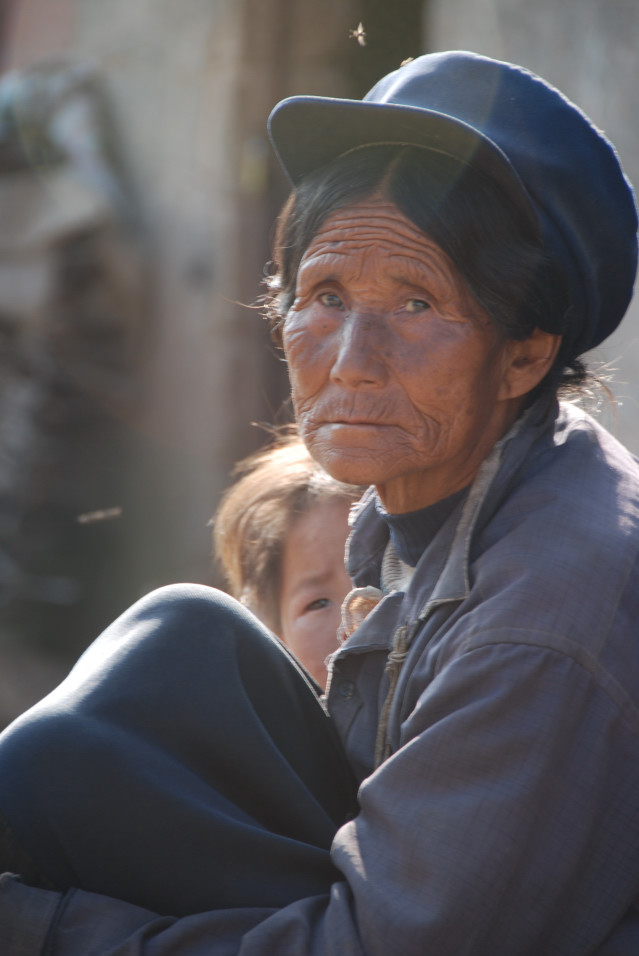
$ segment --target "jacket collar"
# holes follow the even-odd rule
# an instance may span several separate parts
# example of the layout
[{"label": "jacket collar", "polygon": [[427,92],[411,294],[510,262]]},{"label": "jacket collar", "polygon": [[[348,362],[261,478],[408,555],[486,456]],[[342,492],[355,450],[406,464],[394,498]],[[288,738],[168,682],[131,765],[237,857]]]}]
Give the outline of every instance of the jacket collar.
[{"label": "jacket collar", "polygon": [[[416,610],[416,617],[424,618],[435,605],[451,601],[460,601],[468,596],[470,588],[469,572],[471,544],[477,527],[488,521],[503,499],[531,448],[545,433],[550,433],[558,413],[558,402],[542,397],[520,416],[506,435],[496,443],[480,467],[462,507],[451,515],[417,565],[415,580],[422,578],[420,566],[430,562],[433,550],[438,555],[441,566],[426,604]],[[369,488],[351,516],[352,531],[346,550],[347,569],[356,585],[379,587],[382,560],[389,541],[388,529],[375,508],[376,489]]]}]

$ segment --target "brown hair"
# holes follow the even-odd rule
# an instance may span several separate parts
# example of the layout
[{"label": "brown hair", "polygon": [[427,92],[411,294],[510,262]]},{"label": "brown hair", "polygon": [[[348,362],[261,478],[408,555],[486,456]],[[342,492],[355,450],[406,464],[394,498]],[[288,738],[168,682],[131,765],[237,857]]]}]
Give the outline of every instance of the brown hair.
[{"label": "brown hair", "polygon": [[282,560],[286,538],[296,520],[317,503],[336,500],[357,501],[363,489],[336,481],[314,461],[292,425],[274,432],[275,438],[269,445],[238,463],[232,473],[240,478],[224,493],[213,521],[214,554],[227,582],[229,592],[252,610],[272,630],[278,634],[281,625],[279,611]]}]

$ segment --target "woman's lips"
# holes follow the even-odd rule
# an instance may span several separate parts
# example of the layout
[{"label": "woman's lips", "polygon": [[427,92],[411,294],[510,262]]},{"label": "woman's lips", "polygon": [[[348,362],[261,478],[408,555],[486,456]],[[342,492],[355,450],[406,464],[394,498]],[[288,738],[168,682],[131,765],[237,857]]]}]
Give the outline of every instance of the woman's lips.
[{"label": "woman's lips", "polygon": [[345,429],[356,429],[377,430],[392,427],[392,423],[368,419],[331,419],[320,423],[319,427],[326,427],[334,430]]},{"label": "woman's lips", "polygon": [[350,419],[342,418],[328,420],[327,424],[366,426],[371,425],[377,426],[383,423],[378,420],[355,418]]},{"label": "woman's lips", "polygon": [[394,405],[389,401],[366,402],[362,401],[350,403],[341,401],[320,403],[314,410],[310,417],[315,427],[375,428],[392,427],[397,425],[398,419]]}]

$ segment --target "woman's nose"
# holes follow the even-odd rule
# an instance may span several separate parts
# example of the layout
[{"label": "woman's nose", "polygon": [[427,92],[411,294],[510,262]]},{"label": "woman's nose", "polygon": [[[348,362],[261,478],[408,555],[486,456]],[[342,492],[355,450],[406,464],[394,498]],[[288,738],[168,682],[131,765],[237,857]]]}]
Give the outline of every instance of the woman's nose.
[{"label": "woman's nose", "polygon": [[378,387],[386,382],[387,370],[384,358],[383,331],[379,318],[369,314],[349,313],[340,327],[337,353],[331,371],[331,380],[350,387],[372,386]]}]

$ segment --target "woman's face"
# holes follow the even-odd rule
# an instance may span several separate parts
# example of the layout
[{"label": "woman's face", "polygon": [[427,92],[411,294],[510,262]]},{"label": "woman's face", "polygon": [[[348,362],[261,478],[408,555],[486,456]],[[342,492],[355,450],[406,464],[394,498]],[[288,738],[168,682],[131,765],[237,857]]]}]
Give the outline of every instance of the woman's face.
[{"label": "woman's face", "polygon": [[302,436],[314,457],[337,479],[354,484],[375,484],[386,509],[393,513],[409,512],[438,501],[469,484],[491,447],[515,420],[521,400],[512,398],[508,380],[510,342],[502,342],[489,318],[473,300],[445,253],[387,200],[376,198],[334,212],[314,238],[300,262],[294,303],[285,319],[283,334],[297,419]]},{"label": "woman's face", "polygon": [[332,500],[315,504],[295,521],[286,538],[282,562],[280,603],[281,637],[284,642],[321,686],[325,687],[327,676],[324,660],[337,649],[337,630],[339,626],[341,603],[352,586],[344,566],[345,543],[348,531],[348,515],[350,502],[346,500]]}]

